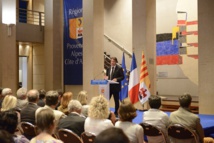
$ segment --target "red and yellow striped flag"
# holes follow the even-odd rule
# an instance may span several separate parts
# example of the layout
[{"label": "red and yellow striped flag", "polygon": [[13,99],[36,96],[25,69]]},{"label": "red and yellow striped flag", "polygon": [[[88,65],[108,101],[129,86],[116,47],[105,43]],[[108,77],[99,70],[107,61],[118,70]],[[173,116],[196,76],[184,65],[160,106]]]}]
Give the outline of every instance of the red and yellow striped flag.
[{"label": "red and yellow striped flag", "polygon": [[143,51],[142,53],[141,69],[140,72],[140,79],[139,94],[139,99],[142,104],[143,104],[147,101],[150,96],[150,92],[149,90],[151,86],[149,76],[147,69],[147,67],[145,57]]}]

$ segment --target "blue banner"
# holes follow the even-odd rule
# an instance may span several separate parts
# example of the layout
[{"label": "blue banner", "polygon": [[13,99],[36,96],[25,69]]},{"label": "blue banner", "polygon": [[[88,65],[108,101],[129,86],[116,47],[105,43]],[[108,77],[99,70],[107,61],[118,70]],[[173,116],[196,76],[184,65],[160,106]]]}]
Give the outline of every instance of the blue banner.
[{"label": "blue banner", "polygon": [[83,66],[82,68],[83,60],[83,49],[82,51],[83,45],[83,17],[82,19],[83,13],[82,4],[82,0],[64,0],[64,84],[67,85],[82,85],[83,81],[83,70],[82,72]]}]

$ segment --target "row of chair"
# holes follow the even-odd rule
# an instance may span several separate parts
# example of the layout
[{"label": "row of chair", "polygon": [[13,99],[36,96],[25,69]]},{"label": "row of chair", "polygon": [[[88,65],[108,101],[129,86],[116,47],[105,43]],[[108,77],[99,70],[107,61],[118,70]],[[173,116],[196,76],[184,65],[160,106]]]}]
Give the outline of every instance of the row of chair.
[{"label": "row of chair", "polygon": [[[66,129],[59,129],[57,135],[53,134],[53,137],[57,138],[61,140],[65,143],[70,143],[70,141],[72,141],[76,143],[93,143],[95,138],[95,136],[87,132],[85,132],[81,134],[81,138],[75,134],[75,133],[70,130]],[[175,124],[168,127],[168,136],[172,137],[176,139],[194,139],[196,143],[197,141],[197,139],[193,131],[179,124]],[[166,143],[166,139],[163,132],[158,128],[152,125],[145,123],[140,123],[144,130],[144,134],[147,136],[153,136],[151,137],[158,136],[162,136],[163,139],[165,143]],[[33,138],[34,137],[38,134],[36,127],[36,126],[28,122],[22,122],[21,125],[21,133],[27,137],[29,139]]]},{"label": "row of chair", "polygon": [[[95,136],[87,132],[83,132],[81,135],[81,138],[73,132],[71,130],[65,129],[59,129],[57,135],[55,134],[52,135],[53,137],[61,140],[65,143],[70,143],[71,141],[75,143],[93,143],[95,138]],[[38,133],[35,125],[32,124],[28,122],[21,122],[20,127],[22,128],[20,129],[19,129],[21,133],[22,134],[26,136],[29,140],[36,136]]]},{"label": "row of chair", "polygon": [[[179,124],[173,124],[175,125],[170,125],[168,128],[168,136],[173,138],[176,139],[180,140],[193,139],[195,143],[197,142],[197,140],[196,136],[193,131],[186,127]],[[140,123],[141,127],[142,126],[144,130],[144,134],[147,136],[155,137],[156,136],[162,136],[163,139],[165,143],[166,143],[166,137],[164,135],[163,131],[156,127],[152,125],[145,123]]]}]

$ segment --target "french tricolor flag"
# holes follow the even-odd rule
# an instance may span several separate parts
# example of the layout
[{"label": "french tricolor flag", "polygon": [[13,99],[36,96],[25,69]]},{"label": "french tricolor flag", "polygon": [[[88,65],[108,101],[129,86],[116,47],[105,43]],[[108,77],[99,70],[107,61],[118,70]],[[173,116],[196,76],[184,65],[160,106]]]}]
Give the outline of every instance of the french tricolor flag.
[{"label": "french tricolor flag", "polygon": [[129,96],[130,100],[133,104],[139,101],[138,95],[139,93],[139,79],[138,74],[136,61],[135,56],[135,55],[133,52],[131,66],[129,81]]}]

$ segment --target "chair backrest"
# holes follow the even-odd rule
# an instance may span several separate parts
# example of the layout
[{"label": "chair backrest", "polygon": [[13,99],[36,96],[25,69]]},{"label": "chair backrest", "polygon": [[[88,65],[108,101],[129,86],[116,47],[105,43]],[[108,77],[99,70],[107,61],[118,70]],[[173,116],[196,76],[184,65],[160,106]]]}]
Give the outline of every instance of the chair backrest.
[{"label": "chair backrest", "polygon": [[21,122],[21,124],[20,125],[23,133],[26,137],[26,138],[30,139],[29,140],[37,135],[36,126],[28,122]]},{"label": "chair backrest", "polygon": [[174,138],[177,139],[182,139],[180,140],[185,139],[194,139],[196,143],[197,141],[197,140],[196,136],[192,130],[186,127],[179,124],[173,124],[175,125],[170,125],[168,128],[168,134],[169,136]]},{"label": "chair backrest", "polygon": [[144,131],[144,134],[148,136],[161,136],[163,134],[161,130],[160,130],[156,127],[147,123],[141,123],[139,124],[143,127]]},{"label": "chair backrest", "polygon": [[96,137],[96,136],[88,132],[83,132],[81,135],[81,137],[84,143],[94,143],[94,141]]},{"label": "chair backrest", "polygon": [[58,135],[59,139],[63,141],[65,143],[83,143],[79,136],[75,134],[75,133],[70,130],[66,129],[59,129],[58,131]]},{"label": "chair backrest", "polygon": [[157,137],[158,136],[162,137],[163,142],[166,143],[166,139],[163,132],[158,128],[157,127],[147,123],[141,123],[139,124],[143,127],[144,131],[144,135],[152,137]]}]

